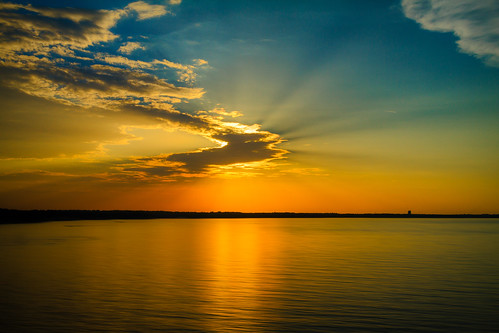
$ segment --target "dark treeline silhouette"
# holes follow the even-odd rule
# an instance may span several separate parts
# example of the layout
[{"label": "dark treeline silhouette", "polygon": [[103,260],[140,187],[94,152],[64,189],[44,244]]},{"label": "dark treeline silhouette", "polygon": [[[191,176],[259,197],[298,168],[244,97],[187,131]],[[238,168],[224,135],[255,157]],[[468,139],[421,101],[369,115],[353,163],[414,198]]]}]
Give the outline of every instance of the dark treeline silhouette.
[{"label": "dark treeline silhouette", "polygon": [[367,213],[363,214],[337,213],[304,213],[282,212],[256,213],[228,212],[192,212],[158,211],[120,210],[26,210],[0,209],[0,223],[26,223],[56,221],[87,220],[129,219],[186,219],[209,218],[499,218],[499,214],[413,214]]}]

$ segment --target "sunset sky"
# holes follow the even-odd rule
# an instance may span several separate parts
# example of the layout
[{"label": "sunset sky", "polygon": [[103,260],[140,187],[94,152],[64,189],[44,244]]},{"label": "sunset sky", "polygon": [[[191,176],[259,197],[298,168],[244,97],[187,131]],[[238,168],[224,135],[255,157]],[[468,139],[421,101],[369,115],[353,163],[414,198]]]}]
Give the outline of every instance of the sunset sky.
[{"label": "sunset sky", "polygon": [[495,0],[334,0],[269,0],[71,1],[0,1],[0,208],[43,209],[131,209],[193,211],[255,211],[336,212],[499,213],[499,2]]}]

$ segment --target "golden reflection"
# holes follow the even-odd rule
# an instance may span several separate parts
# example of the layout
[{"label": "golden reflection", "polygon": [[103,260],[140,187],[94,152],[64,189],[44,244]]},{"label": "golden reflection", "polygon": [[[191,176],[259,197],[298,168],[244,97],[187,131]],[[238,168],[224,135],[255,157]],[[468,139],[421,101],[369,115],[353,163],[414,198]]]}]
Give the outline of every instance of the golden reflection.
[{"label": "golden reflection", "polygon": [[206,321],[209,328],[217,331],[223,329],[225,324],[236,323],[244,323],[251,326],[256,318],[265,318],[266,308],[279,306],[270,300],[269,296],[278,284],[278,275],[275,269],[280,266],[279,260],[282,249],[280,240],[282,236],[270,228],[262,229],[260,222],[250,223],[246,220],[242,223],[238,220],[219,220],[213,221],[205,237],[207,247],[203,247],[207,264],[205,272],[206,274],[204,287],[206,292],[203,312],[211,314],[221,320]]}]

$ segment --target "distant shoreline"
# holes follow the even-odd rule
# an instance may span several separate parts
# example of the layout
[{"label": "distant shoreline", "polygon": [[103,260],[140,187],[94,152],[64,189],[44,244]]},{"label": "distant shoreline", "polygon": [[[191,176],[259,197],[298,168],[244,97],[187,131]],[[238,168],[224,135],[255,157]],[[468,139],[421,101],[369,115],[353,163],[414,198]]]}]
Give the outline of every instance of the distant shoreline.
[{"label": "distant shoreline", "polygon": [[34,223],[41,222],[60,221],[93,220],[130,219],[194,219],[217,218],[328,218],[499,218],[499,214],[415,214],[367,213],[356,214],[350,213],[303,213],[283,212],[261,213],[225,212],[193,212],[159,211],[121,210],[28,210],[0,209],[0,224]]}]

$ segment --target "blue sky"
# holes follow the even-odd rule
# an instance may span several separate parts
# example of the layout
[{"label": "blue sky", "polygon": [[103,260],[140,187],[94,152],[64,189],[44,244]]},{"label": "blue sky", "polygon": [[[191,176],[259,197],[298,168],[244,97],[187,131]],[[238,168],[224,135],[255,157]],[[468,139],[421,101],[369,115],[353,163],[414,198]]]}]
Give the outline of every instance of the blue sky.
[{"label": "blue sky", "polygon": [[[186,63],[197,57],[207,60],[212,68],[201,74],[198,83],[207,90],[203,103],[221,104],[230,109],[243,109],[250,121],[268,121],[270,126],[279,130],[316,122],[320,122],[335,115],[341,116],[347,113],[386,111],[406,112],[408,120],[447,112],[491,112],[498,107],[495,95],[499,85],[498,69],[487,65],[472,55],[458,51],[456,35],[425,30],[416,22],[404,16],[403,9],[398,1],[263,1],[257,2],[229,1],[185,2],[166,20],[172,21],[164,27],[158,24],[151,28],[151,53],[156,57],[165,57]],[[470,101],[469,95],[473,96],[473,103],[482,98],[486,104],[472,111],[465,104]],[[432,101],[425,104],[426,98]]]}]

